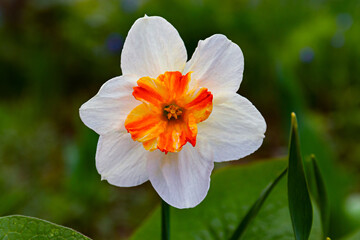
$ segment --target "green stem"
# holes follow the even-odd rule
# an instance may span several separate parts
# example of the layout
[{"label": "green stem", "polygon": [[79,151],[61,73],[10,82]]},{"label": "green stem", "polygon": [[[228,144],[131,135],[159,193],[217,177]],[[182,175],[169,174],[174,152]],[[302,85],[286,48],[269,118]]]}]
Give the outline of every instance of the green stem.
[{"label": "green stem", "polygon": [[162,234],[162,240],[169,240],[170,238],[170,207],[163,199],[162,201],[161,216]]}]

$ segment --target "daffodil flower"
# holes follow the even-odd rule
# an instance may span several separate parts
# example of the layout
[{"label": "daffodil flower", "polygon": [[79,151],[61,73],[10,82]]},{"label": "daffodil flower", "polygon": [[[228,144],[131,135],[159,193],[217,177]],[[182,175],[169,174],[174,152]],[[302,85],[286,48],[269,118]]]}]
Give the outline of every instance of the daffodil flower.
[{"label": "daffodil flower", "polygon": [[139,185],[149,180],[162,199],[172,206],[179,208],[188,208],[196,206],[204,199],[209,189],[211,173],[215,162],[236,160],[252,153],[261,146],[266,128],[266,124],[261,114],[247,99],[237,94],[243,75],[244,61],[241,49],[223,35],[216,34],[200,42],[191,58],[187,63],[187,53],[183,42],[176,29],[163,18],[146,16],[137,20],[131,28],[125,41],[121,56],[121,67],[123,75],[109,80],[101,88],[98,93],[80,108],[80,117],[85,124],[100,135],[96,155],[96,166],[103,179],[116,186],[127,187]]}]

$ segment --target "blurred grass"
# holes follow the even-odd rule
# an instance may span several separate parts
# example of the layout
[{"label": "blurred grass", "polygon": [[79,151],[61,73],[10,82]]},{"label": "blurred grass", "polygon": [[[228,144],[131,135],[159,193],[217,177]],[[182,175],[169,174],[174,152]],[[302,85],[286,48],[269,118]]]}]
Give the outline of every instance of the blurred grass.
[{"label": "blurred grass", "polygon": [[[268,125],[265,141],[259,151],[243,161],[286,155],[289,125],[287,121],[290,112],[295,111],[299,119],[303,157],[315,152],[329,193],[332,215],[331,229],[336,236],[341,236],[356,227],[348,221],[343,209],[348,209],[348,199],[360,192],[360,111],[360,44],[360,4],[358,0],[335,1],[310,0],[306,1],[214,0],[112,0],[106,1],[84,0],[71,1],[63,0],[5,0],[0,2],[0,200],[0,215],[13,214],[25,214],[46,219],[59,224],[64,224],[97,239],[122,239],[129,235],[159,201],[149,184],[134,188],[115,188],[100,180],[95,168],[94,159],[97,135],[83,125],[78,116],[78,109],[80,105],[94,95],[105,81],[122,73],[119,67],[122,43],[133,22],[145,14],[163,16],[177,28],[187,47],[189,59],[199,40],[221,32],[241,47],[245,56],[245,68],[244,79],[239,93],[251,100],[264,116]],[[347,210],[350,219],[360,219]]]}]

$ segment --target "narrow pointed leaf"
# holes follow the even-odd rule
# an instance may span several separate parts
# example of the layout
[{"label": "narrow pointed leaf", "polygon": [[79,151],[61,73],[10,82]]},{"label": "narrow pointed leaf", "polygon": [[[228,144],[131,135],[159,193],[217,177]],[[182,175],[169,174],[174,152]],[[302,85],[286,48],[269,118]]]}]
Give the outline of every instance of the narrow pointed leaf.
[{"label": "narrow pointed leaf", "polygon": [[289,209],[292,222],[293,229],[296,240],[307,240],[310,234],[312,223],[312,216],[313,216],[311,203],[304,171],[303,163],[300,152],[300,148],[298,131],[298,127],[296,117],[294,113],[292,113],[291,118],[291,131],[290,135],[289,156],[288,179],[288,195]]},{"label": "narrow pointed leaf", "polygon": [[252,206],[240,223],[236,229],[230,240],[237,240],[241,238],[247,227],[250,223],[256,216],[260,210],[263,204],[272,190],[276,185],[282,178],[285,174],[286,174],[287,170],[286,168],[280,175],[263,190],[260,196]]},{"label": "narrow pointed leaf", "polygon": [[315,177],[314,176],[314,169],[311,157],[307,157],[304,162],[304,166],[305,174],[308,186],[308,190],[310,194],[315,201],[316,203],[318,200],[318,194]]},{"label": "narrow pointed leaf", "polygon": [[12,216],[0,217],[0,239],[15,240],[25,240],[44,239],[61,240],[65,239],[70,240],[89,240],[91,239],[69,228],[54,224],[50,222],[43,220],[31,217],[16,215]]},{"label": "narrow pointed leaf", "polygon": [[166,202],[162,200],[161,213],[161,220],[162,236],[162,240],[169,240],[170,238],[170,207]]},{"label": "narrow pointed leaf", "polygon": [[[239,223],[245,216],[264,188],[278,176],[280,172],[286,168],[288,164],[288,159],[268,159],[253,161],[247,164],[235,165],[230,165],[216,170],[212,176],[210,190],[203,202],[194,208],[188,209],[179,209],[171,208],[171,240],[185,240],[189,239],[228,240],[233,234]],[[285,176],[278,182],[269,195],[257,215],[247,227],[241,240],[294,240],[290,214],[288,208],[287,183]],[[161,206],[158,207],[142,224],[134,233],[130,240],[161,239]],[[326,240],[321,237],[321,231],[320,216],[315,214],[310,240]]]},{"label": "narrow pointed leaf", "polygon": [[330,233],[328,233],[329,221],[329,205],[328,201],[327,194],[324,182],[319,168],[314,155],[311,156],[311,160],[313,171],[313,176],[315,183],[316,196],[315,200],[320,210],[320,214],[321,218],[323,235],[326,236]]}]

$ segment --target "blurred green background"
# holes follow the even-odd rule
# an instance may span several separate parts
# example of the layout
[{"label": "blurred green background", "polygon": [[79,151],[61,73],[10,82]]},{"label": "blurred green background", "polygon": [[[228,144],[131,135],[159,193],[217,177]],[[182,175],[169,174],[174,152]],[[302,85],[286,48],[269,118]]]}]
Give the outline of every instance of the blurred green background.
[{"label": "blurred green background", "polygon": [[244,78],[239,93],[249,99],[259,110],[267,121],[268,128],[263,146],[253,155],[234,163],[239,164],[262,158],[285,156],[287,152],[290,118],[290,112],[294,111],[298,114],[303,153],[306,160],[310,153],[316,154],[327,185],[332,211],[331,229],[337,237],[353,230],[359,222],[360,210],[360,11],[360,1],[320,0],[294,1],[246,0],[106,0],[1,0],[0,8],[0,215],[21,214],[33,216],[71,227],[95,239],[126,239],[160,201],[149,183],[135,188],[117,188],[101,181],[94,164],[97,135],[80,122],[78,111],[80,105],[96,94],[101,85],[108,79],[121,74],[120,65],[120,55],[124,39],[134,20],[145,15],[161,15],[176,27],[184,41],[190,58],[198,41],[216,33],[222,33],[242,48],[245,58]]}]

